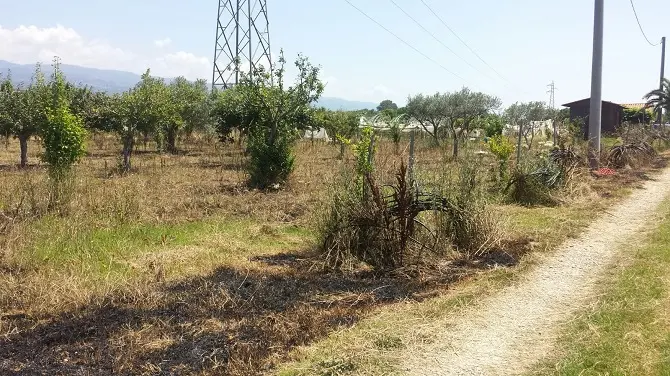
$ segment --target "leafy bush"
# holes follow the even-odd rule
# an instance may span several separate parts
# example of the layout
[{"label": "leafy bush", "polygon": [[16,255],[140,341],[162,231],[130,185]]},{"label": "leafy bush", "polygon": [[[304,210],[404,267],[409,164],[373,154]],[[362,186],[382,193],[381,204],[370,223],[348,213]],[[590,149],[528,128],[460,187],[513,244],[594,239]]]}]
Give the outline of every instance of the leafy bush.
[{"label": "leafy bush", "polygon": [[652,110],[643,108],[623,108],[623,114],[622,121],[632,123],[641,124],[647,124],[654,120],[655,116]]},{"label": "leafy bush", "polygon": [[508,138],[501,135],[493,136],[489,141],[489,146],[491,153],[495,155],[498,160],[508,161],[514,152],[515,146]]},{"label": "leafy bush", "polygon": [[52,83],[52,102],[47,111],[47,122],[41,130],[41,134],[45,149],[42,158],[44,162],[48,163],[51,175],[57,179],[64,173],[85,154],[85,143],[86,133],[82,120],[72,113],[66,100],[65,81],[56,60],[54,67],[54,79]]},{"label": "leafy bush", "polygon": [[269,141],[270,134],[270,130],[266,128],[254,128],[250,132],[247,144],[247,150],[250,157],[248,170],[250,178],[250,184],[255,187],[263,189],[282,184],[287,180],[294,167],[295,157],[292,150],[296,135],[288,133],[283,133],[277,134],[273,141]]},{"label": "leafy bush", "polygon": [[273,73],[266,72],[262,66],[247,75],[242,73],[242,83],[219,94],[213,116],[216,120],[222,141],[229,139],[231,130],[236,128],[241,132],[246,132],[250,135],[247,147],[251,157],[248,167],[251,185],[263,189],[283,183],[288,177],[293,167],[292,146],[296,139],[298,130],[303,130],[313,122],[315,109],[311,106],[320,96],[324,88],[318,77],[320,69],[310,64],[306,58],[300,55],[295,64],[298,70],[295,86],[284,87],[285,61],[282,52]]},{"label": "leafy bush", "polygon": [[491,152],[499,161],[499,175],[502,180],[507,176],[508,164],[511,157],[514,152],[515,148],[514,144],[506,137],[501,134],[492,137],[489,141],[488,145]]}]

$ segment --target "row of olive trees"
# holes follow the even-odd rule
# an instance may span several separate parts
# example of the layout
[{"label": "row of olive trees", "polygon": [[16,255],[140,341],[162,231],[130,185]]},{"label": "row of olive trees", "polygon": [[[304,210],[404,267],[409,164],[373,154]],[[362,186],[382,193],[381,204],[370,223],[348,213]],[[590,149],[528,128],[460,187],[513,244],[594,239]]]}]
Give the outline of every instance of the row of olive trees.
[{"label": "row of olive trees", "polygon": [[[0,85],[0,131],[3,136],[19,138],[22,168],[27,165],[28,140],[33,136],[40,136],[46,145],[49,108],[53,102],[49,91],[58,83],[62,99],[60,103],[67,107],[69,114],[87,129],[110,132],[117,135],[122,145],[122,169],[127,172],[131,167],[131,157],[137,141],[143,137],[145,141],[153,136],[161,150],[173,153],[177,151],[176,141],[179,135],[214,126],[223,140],[227,140],[234,129],[247,138],[246,149],[250,157],[248,167],[251,185],[263,188],[284,182],[293,168],[293,146],[303,130],[315,124],[317,111],[313,106],[323,91],[323,85],[319,78],[319,68],[314,66],[302,55],[295,62],[298,72],[294,86],[285,85],[285,61],[282,53],[275,71],[267,72],[261,67],[250,74],[242,74],[241,83],[227,90],[210,92],[204,80],[190,82],[182,77],[169,82],[151,75],[148,69],[134,87],[121,94],[109,94],[73,85],[67,82],[56,65],[53,70],[59,74],[47,81],[38,64],[32,81],[27,85],[14,85],[11,76],[3,79]],[[342,127],[342,119],[348,119],[348,128],[353,128],[352,116],[344,115],[334,118],[329,114],[332,126]]]},{"label": "row of olive trees", "polygon": [[458,156],[460,143],[473,128],[477,127],[481,124],[481,120],[492,114],[499,109],[502,103],[500,99],[484,93],[471,91],[466,87],[459,91],[426,95],[420,94],[409,98],[405,110],[408,116],[419,123],[434,140],[438,146],[443,138],[451,138],[454,158]]},{"label": "row of olive trees", "polygon": [[116,133],[123,144],[123,169],[127,171],[131,166],[131,156],[135,141],[141,134],[146,139],[153,134],[161,147],[172,153],[177,152],[176,141],[180,132],[191,132],[210,124],[210,95],[204,79],[192,82],[180,77],[167,84],[163,79],[152,77],[148,70],[137,85],[123,94],[109,94],[102,92],[96,92],[87,87],[78,87],[66,81],[56,65],[53,70],[59,74],[47,82],[38,64],[32,80],[28,85],[14,84],[10,76],[4,78],[0,86],[0,132],[6,137],[16,137],[20,142],[20,166],[25,167],[28,162],[27,153],[29,137],[38,135],[43,137],[47,116],[46,108],[50,105],[49,88],[55,85],[58,79],[62,81],[62,97],[70,112],[80,120],[87,129],[104,131]]},{"label": "row of olive trees", "polygon": [[5,136],[13,135],[20,140],[20,158],[21,166],[25,167],[27,163],[27,146],[29,137],[39,134],[44,144],[44,152],[41,156],[43,161],[48,164],[50,176],[56,181],[60,180],[73,164],[79,160],[85,153],[85,143],[86,131],[81,117],[72,111],[73,97],[70,89],[60,68],[60,61],[56,58],[54,62],[53,73],[48,83],[38,64],[33,80],[28,87],[24,88],[20,85],[15,86],[9,77],[0,82],[0,129]]}]

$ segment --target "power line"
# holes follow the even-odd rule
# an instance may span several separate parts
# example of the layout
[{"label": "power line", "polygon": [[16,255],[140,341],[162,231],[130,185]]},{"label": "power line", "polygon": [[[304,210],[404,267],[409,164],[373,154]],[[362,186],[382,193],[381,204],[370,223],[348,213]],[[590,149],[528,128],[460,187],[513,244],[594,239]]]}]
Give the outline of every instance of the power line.
[{"label": "power line", "polygon": [[504,80],[511,84],[513,84],[489,64],[472,48],[443,20],[424,0],[420,0],[427,9],[447,28],[460,42],[464,45],[483,63],[500,77]]},{"label": "power line", "polygon": [[404,44],[409,47],[422,56],[440,67],[452,75],[465,82],[467,82],[466,80],[446,67],[430,57],[413,46],[404,40],[363,11],[348,0],[343,0],[371,21],[376,24]]},{"label": "power line", "polygon": [[492,78],[487,74],[478,69],[478,68],[470,63],[465,59],[459,55],[441,40],[438,38],[418,21],[407,12],[401,7],[393,0],[388,0],[402,12],[425,32],[429,35],[435,40],[448,50],[455,56],[480,73],[490,78]]},{"label": "power line", "polygon": [[635,8],[635,6],[633,0],[629,0],[634,13],[637,23],[642,34],[647,42],[648,43],[653,47],[655,47],[661,44],[661,42],[654,44],[651,42],[644,31]]}]

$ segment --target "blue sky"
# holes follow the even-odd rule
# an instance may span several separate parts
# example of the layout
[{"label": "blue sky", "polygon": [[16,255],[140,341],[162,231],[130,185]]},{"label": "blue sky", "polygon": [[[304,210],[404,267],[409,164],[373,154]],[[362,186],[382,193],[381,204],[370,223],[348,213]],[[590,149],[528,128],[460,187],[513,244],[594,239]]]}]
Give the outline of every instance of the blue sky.
[{"label": "blue sky", "polygon": [[[548,100],[547,84],[555,80],[557,105],[589,96],[592,42],[593,0],[469,0],[425,0],[472,48],[509,81],[504,80],[480,61],[447,30],[419,0],[394,0],[463,59],[458,58],[422,30],[388,0],[349,0],[419,50],[462,78],[457,78],[403,44],[363,16],[343,0],[268,0],[272,49],[276,55],[281,47],[290,61],[301,51],[323,69],[323,77],[328,83],[325,95],[376,102],[388,98],[404,103],[408,95],[456,90],[463,86],[497,95],[507,104],[517,101]],[[159,75],[211,78],[217,0],[118,0],[113,2],[89,0],[0,0],[0,59],[21,63],[50,60],[51,55],[60,55],[64,63],[141,72],[148,66]],[[607,0],[605,6],[605,27],[604,98],[617,102],[638,102],[645,93],[658,84],[661,48],[648,46],[638,28],[629,0]],[[635,0],[638,14],[648,36],[655,43],[663,35],[670,37],[670,0]]]}]

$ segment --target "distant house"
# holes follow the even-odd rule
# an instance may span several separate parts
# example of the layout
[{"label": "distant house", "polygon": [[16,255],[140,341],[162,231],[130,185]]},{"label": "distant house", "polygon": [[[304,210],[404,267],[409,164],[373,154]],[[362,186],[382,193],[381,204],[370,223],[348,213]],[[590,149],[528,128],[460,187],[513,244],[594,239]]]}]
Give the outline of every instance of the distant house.
[{"label": "distant house", "polygon": [[[623,116],[623,111],[624,107],[615,103],[607,101],[602,101],[601,133],[614,133],[617,127],[621,125]],[[563,107],[568,107],[570,110],[570,120],[573,121],[581,120],[585,123],[583,128],[585,139],[588,138],[589,117],[590,111],[590,98],[586,98],[581,100],[564,104]]]},{"label": "distant house", "polygon": [[620,105],[625,108],[627,109],[640,110],[644,108],[648,108],[649,107],[647,103],[621,103]]}]

